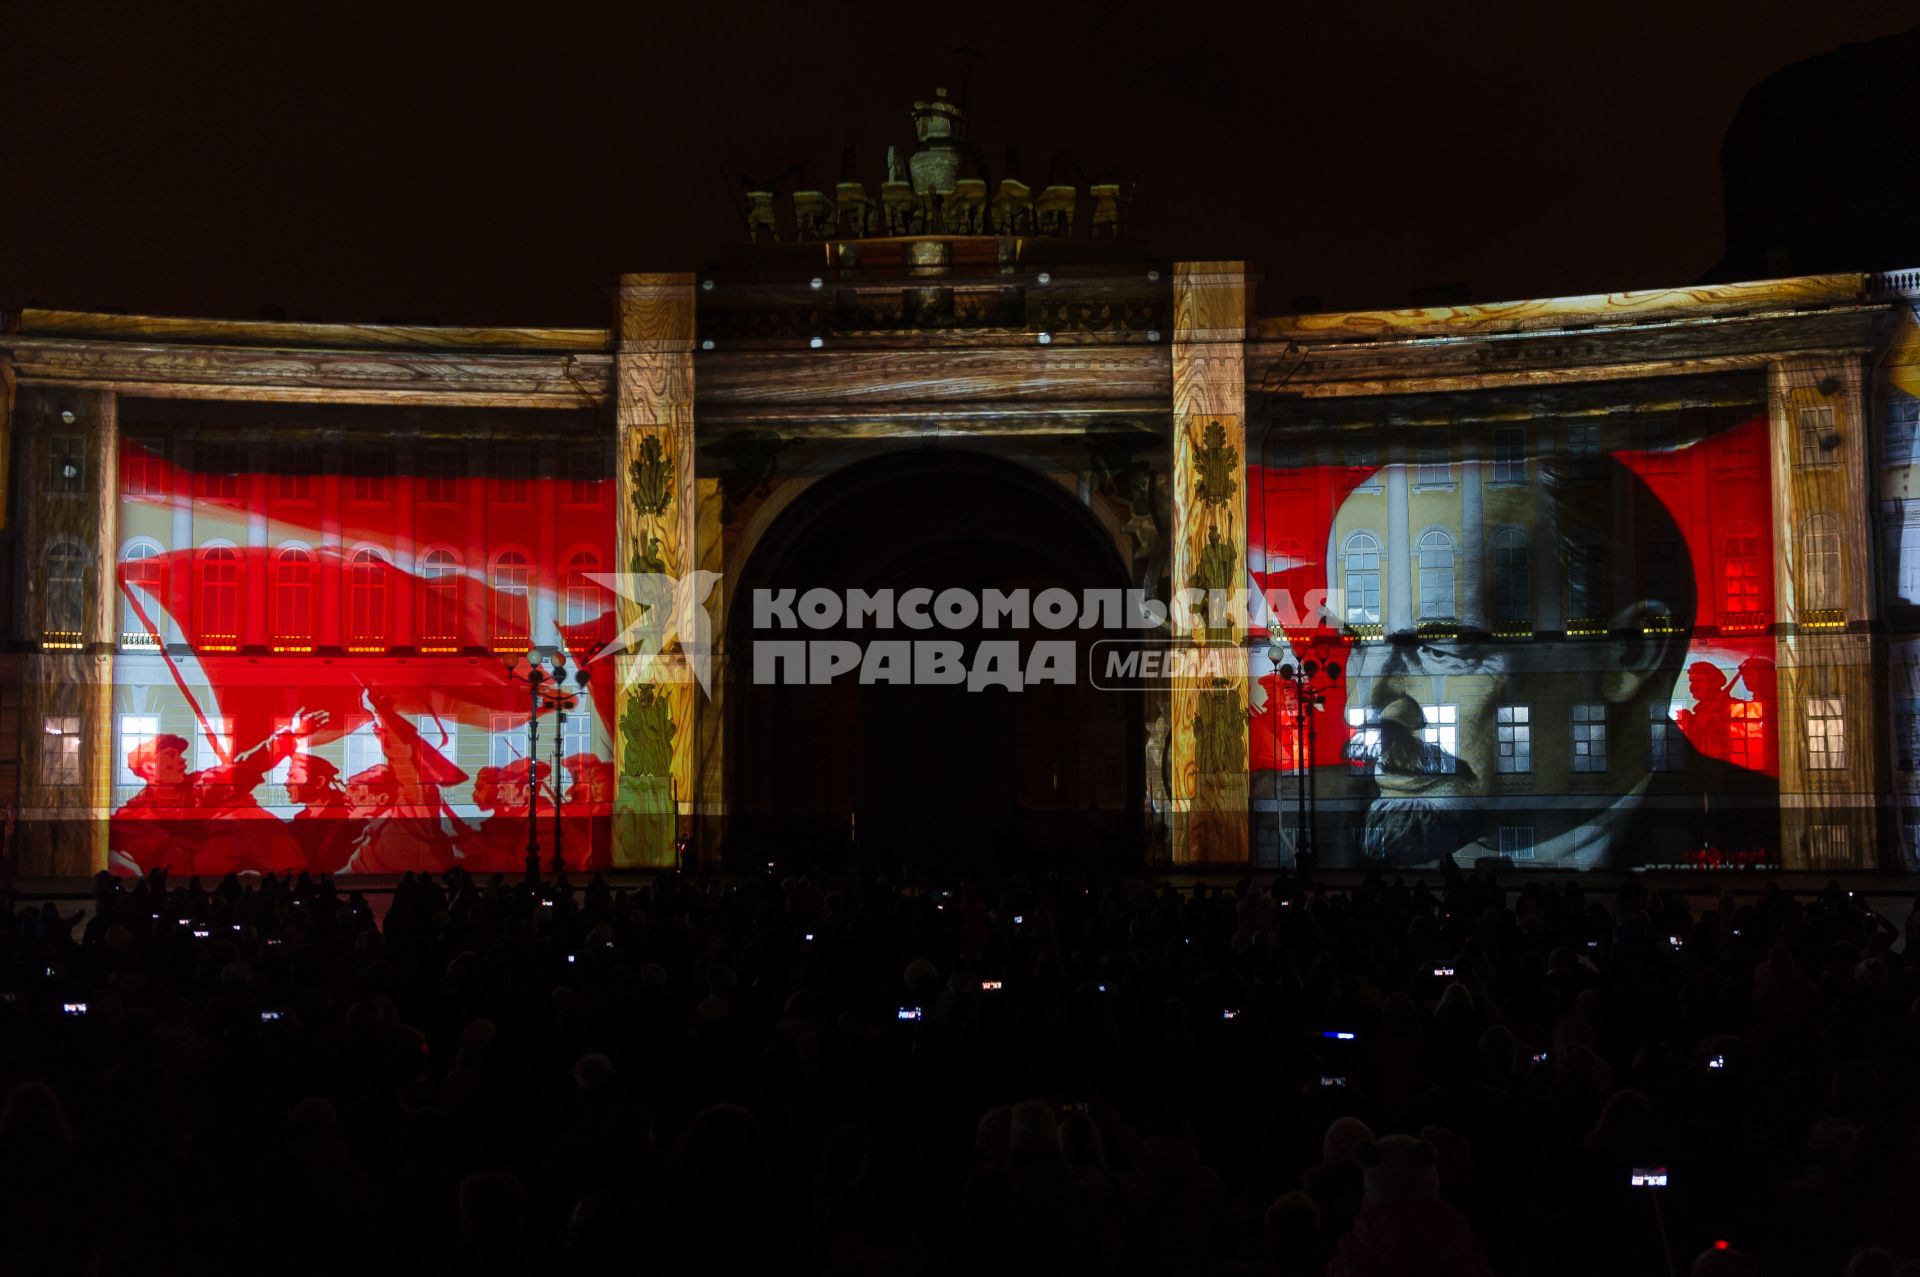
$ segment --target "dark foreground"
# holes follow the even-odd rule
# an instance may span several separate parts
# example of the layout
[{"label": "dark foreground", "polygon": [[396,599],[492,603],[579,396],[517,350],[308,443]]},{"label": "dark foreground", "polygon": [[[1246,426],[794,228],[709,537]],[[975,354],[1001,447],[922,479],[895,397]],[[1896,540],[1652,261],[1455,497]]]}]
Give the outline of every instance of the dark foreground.
[{"label": "dark foreground", "polygon": [[[619,1272],[1447,1274],[1752,1273],[1873,1277],[1920,1253],[1920,1113],[1920,1023],[1912,943],[1839,888],[1801,899],[1772,892],[1690,916],[1686,899],[1626,883],[1602,898],[1566,884],[1306,887],[1291,882],[1172,886],[1057,879],[985,888],[798,876],[549,892],[458,877],[401,882],[381,918],[365,899],[315,884],[101,885],[94,907],[68,919],[52,904],[6,911],[0,1264],[32,1272]],[[1635,1170],[1664,1171],[1666,1189],[1634,1188]]]}]

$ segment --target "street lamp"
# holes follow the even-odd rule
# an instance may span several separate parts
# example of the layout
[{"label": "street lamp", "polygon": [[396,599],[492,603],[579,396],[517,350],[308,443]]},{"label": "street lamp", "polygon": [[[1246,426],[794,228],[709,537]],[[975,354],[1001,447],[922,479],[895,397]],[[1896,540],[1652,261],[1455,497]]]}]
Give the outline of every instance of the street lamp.
[{"label": "street lamp", "polygon": [[[1342,665],[1337,661],[1304,660],[1297,666],[1284,660],[1288,650],[1276,643],[1267,650],[1278,678],[1294,689],[1295,747],[1300,764],[1298,799],[1300,846],[1296,853],[1296,869],[1304,857],[1310,866],[1317,841],[1314,828],[1317,816],[1314,770],[1316,713],[1325,708],[1324,694],[1342,677]],[[1280,763],[1278,745],[1279,720],[1275,715],[1276,763]],[[1276,785],[1276,821],[1278,817],[1277,789]]]},{"label": "street lamp", "polygon": [[[540,869],[537,811],[538,717],[543,701],[558,714],[555,732],[554,777],[556,799],[554,871],[557,877],[564,873],[561,827],[560,775],[565,710],[573,702],[573,694],[565,688],[568,672],[565,654],[557,649],[550,659],[537,647],[530,647],[524,655],[503,654],[501,660],[509,678],[529,685],[529,711],[526,757],[527,762],[528,836],[526,851],[526,872],[529,880],[538,880]],[[584,686],[589,678],[586,669],[577,672],[577,684]]]}]

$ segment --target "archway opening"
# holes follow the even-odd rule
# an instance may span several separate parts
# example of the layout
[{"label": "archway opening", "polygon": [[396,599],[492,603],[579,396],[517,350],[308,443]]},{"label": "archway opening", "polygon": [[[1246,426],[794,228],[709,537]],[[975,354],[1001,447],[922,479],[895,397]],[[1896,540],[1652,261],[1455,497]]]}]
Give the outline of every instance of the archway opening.
[{"label": "archway opening", "polygon": [[[1096,642],[1126,631],[1028,627],[895,628],[755,629],[753,591],[892,592],[896,600],[910,590],[986,592],[1118,590],[1129,584],[1113,538],[1067,489],[1012,462],[959,450],[920,449],[855,464],[817,481],[765,530],[732,594],[727,637],[729,860],[735,864],[798,859],[968,873],[1026,868],[1119,870],[1141,863],[1144,780],[1142,696],[1095,687],[1088,673]],[[1071,682],[1038,682],[1013,691],[999,685],[863,683],[856,671],[805,685],[756,677],[755,643],[850,639],[867,655],[875,643],[953,640],[970,670],[984,660],[983,643],[1016,643],[1022,670],[1039,642],[1067,640],[1072,646]]]}]

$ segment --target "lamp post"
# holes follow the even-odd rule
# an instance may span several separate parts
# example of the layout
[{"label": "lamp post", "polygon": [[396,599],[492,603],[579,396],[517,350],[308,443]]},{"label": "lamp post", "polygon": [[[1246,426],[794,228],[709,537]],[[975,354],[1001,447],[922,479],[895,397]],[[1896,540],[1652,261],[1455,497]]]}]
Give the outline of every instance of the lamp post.
[{"label": "lamp post", "polygon": [[[564,654],[556,652],[548,698],[556,716],[553,750],[553,790],[555,798],[553,870],[557,878],[564,874],[563,836],[564,792],[562,778],[563,773],[564,729],[568,711],[575,706],[577,694],[565,688],[567,672]],[[574,671],[574,681],[579,688],[585,689],[590,677],[586,668],[580,667]]]},{"label": "lamp post", "polygon": [[[564,687],[567,673],[565,654],[557,650],[550,659],[537,647],[530,647],[524,655],[504,654],[501,659],[508,677],[529,686],[529,714],[526,756],[528,776],[528,838],[526,850],[526,870],[529,880],[537,880],[540,872],[537,805],[538,716],[544,699],[560,716],[555,729],[555,769],[556,797],[563,741],[564,707],[573,697]],[[559,804],[557,800],[554,866],[556,877],[564,871],[559,827]],[[579,678],[583,685],[588,675],[581,669]]]},{"label": "lamp post", "polygon": [[[1342,676],[1340,662],[1306,659],[1297,666],[1284,660],[1288,650],[1276,643],[1267,650],[1278,678],[1294,689],[1295,748],[1300,767],[1298,798],[1300,848],[1296,851],[1296,868],[1304,855],[1311,864],[1317,841],[1314,828],[1317,816],[1314,771],[1316,714],[1325,707],[1323,696]],[[1278,794],[1276,785],[1276,819],[1278,815]]]}]

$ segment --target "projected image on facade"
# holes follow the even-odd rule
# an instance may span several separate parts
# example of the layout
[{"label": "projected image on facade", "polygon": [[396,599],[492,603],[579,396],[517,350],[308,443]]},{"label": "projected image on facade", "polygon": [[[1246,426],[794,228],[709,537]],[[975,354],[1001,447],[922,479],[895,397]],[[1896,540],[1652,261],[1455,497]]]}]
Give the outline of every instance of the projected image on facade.
[{"label": "projected image on facade", "polygon": [[[1779,705],[1775,660],[1774,550],[1767,418],[1759,405],[1644,404],[1627,411],[1466,401],[1400,405],[1375,417],[1349,409],[1335,422],[1279,421],[1271,431],[1263,466],[1250,473],[1250,557],[1255,587],[1274,599],[1280,664],[1337,661],[1340,675],[1311,686],[1313,758],[1306,760],[1298,693],[1258,642],[1250,751],[1269,858],[1286,859],[1302,841],[1296,793],[1303,763],[1310,761],[1317,800],[1312,832],[1323,864],[1416,866],[1494,856],[1572,868],[1778,863]],[[1838,534],[1813,525],[1796,557],[1801,616],[1815,616],[1840,585]],[[1842,711],[1813,697],[1804,726],[1842,767],[1845,747]]]},{"label": "projected image on facade", "polygon": [[[609,567],[615,514],[605,449],[589,432],[580,440],[505,430],[438,438],[428,431],[272,429],[127,419],[120,448],[119,651],[114,664],[111,863],[116,872],[219,875],[242,870],[392,873],[463,866],[478,874],[524,867],[532,801],[545,864],[551,864],[557,814],[566,864],[578,870],[610,863],[612,662],[593,660],[614,633],[614,596],[595,579]],[[527,758],[530,687],[513,676],[530,647],[590,672],[565,707],[542,705],[537,760]]]}]

